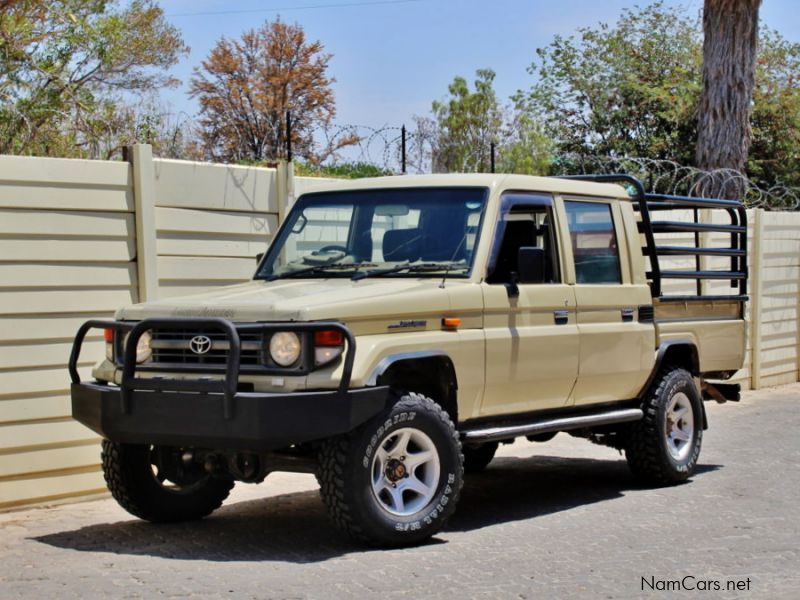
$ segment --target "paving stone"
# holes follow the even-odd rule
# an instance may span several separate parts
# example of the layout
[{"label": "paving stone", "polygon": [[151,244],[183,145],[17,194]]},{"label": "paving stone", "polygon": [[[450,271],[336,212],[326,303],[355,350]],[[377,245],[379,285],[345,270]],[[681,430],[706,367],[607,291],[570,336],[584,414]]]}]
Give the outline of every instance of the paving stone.
[{"label": "paving stone", "polygon": [[486,472],[469,477],[457,512],[446,529],[426,546],[400,550],[365,550],[347,542],[329,525],[312,476],[274,473],[260,486],[238,485],[226,505],[211,517],[196,523],[153,525],[132,518],[109,499],[0,513],[0,598],[256,598],[261,599],[400,598],[634,598],[663,596],[665,592],[643,589],[643,579],[664,583],[676,580],[750,581],[749,590],[682,593],[684,597],[757,598],[799,598],[800,587],[800,384],[747,393],[742,404],[707,405],[711,427],[706,433],[698,473],[686,484],[664,489],[647,489],[637,486],[618,452],[561,434],[547,444],[516,443],[502,447]]}]

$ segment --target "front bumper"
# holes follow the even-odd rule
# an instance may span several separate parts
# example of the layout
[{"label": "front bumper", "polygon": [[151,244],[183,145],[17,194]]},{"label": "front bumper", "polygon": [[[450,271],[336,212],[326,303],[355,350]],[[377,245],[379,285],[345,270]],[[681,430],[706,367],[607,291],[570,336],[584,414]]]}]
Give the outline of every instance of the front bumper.
[{"label": "front bumper", "polygon": [[[212,449],[267,451],[349,432],[384,409],[389,399],[389,387],[349,388],[355,352],[355,338],[347,327],[338,322],[276,323],[239,324],[218,318],[172,318],[145,319],[133,325],[114,321],[93,320],[83,323],[76,336],[69,362],[73,417],[105,438],[117,442],[200,447]],[[313,331],[330,329],[340,330],[348,343],[338,389],[306,392],[280,393],[239,392],[240,332],[282,330]],[[194,327],[212,328],[224,333],[229,343],[224,379],[220,380],[194,379],[141,378],[136,376],[136,346],[141,335],[149,329],[184,329]],[[77,367],[83,341],[88,331],[95,328],[108,328],[128,333],[124,351],[122,378],[119,387],[97,382],[81,382]],[[263,369],[264,374],[276,374],[269,369]]]},{"label": "front bumper", "polygon": [[303,392],[282,394],[262,393],[237,393],[234,397],[228,419],[224,413],[224,397],[220,394],[148,391],[132,391],[124,403],[119,387],[86,382],[71,384],[72,417],[108,440],[122,443],[153,444],[262,452],[329,437],[350,431],[382,411],[386,406],[389,394],[388,387],[375,387],[350,390],[343,394],[336,391]]}]

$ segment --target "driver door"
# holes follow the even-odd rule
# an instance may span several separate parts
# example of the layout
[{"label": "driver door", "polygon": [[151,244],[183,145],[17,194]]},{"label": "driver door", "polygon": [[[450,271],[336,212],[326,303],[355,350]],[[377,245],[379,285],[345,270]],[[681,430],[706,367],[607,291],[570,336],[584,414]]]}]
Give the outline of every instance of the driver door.
[{"label": "driver door", "polygon": [[[577,378],[579,349],[574,287],[563,283],[563,267],[557,244],[558,228],[552,197],[544,194],[510,193],[501,198],[501,211],[486,279],[482,284],[485,312],[486,358],[485,392],[480,415],[512,414],[566,406]],[[546,263],[541,281],[519,281],[518,254],[521,247],[543,249]]]}]

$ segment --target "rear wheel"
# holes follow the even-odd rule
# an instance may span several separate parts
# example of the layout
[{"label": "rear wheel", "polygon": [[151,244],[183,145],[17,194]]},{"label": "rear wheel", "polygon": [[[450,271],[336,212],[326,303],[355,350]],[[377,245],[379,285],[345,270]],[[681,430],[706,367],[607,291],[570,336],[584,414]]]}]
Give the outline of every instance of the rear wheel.
[{"label": "rear wheel", "polygon": [[421,542],[438,532],[454,512],[463,482],[463,460],[459,438],[452,421],[444,410],[431,399],[415,393],[406,393],[393,407],[350,434],[327,440],[321,451],[318,477],[322,498],[335,524],[357,541],[382,546],[402,546]]},{"label": "rear wheel", "polygon": [[685,480],[693,474],[701,450],[703,422],[702,401],[693,378],[687,370],[671,366],[660,372],[643,403],[644,418],[632,426],[626,450],[626,458],[635,476],[647,484],[658,485],[674,484]]},{"label": "rear wheel", "polygon": [[112,495],[125,510],[137,517],[154,522],[168,522],[201,519],[220,507],[234,485],[233,480],[220,478],[207,474],[200,464],[184,458],[189,456],[184,449],[164,446],[121,444],[104,440],[102,444],[102,464],[105,481]]}]

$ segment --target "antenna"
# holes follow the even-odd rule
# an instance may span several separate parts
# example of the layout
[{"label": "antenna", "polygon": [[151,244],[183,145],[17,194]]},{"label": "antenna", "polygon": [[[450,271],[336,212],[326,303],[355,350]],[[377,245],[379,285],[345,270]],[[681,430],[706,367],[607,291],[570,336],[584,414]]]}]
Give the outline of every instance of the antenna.
[{"label": "antenna", "polygon": [[469,231],[467,225],[467,220],[466,217],[464,221],[465,227],[465,233],[455,250],[449,261],[444,274],[441,282],[439,286],[440,290],[445,288],[445,282],[456,256],[459,252],[464,244],[469,234]]}]

